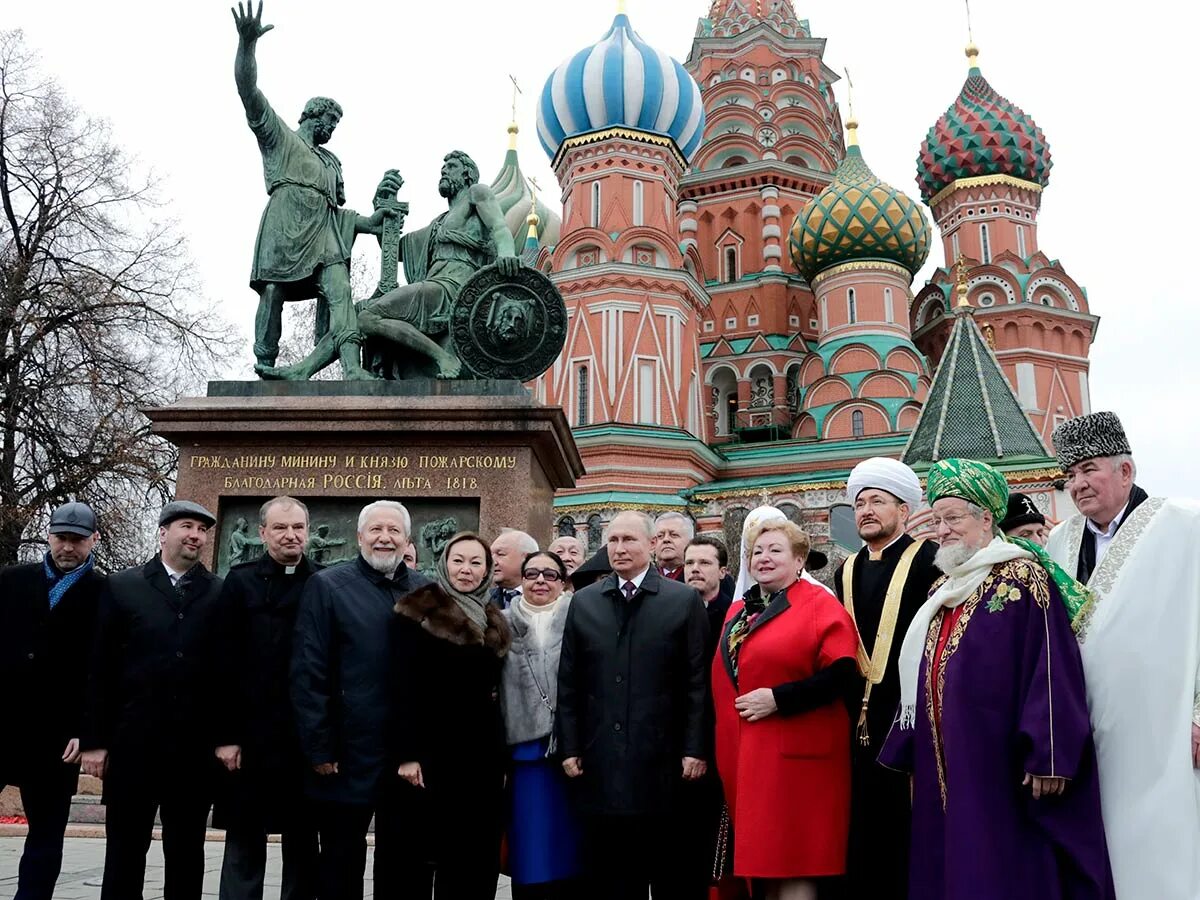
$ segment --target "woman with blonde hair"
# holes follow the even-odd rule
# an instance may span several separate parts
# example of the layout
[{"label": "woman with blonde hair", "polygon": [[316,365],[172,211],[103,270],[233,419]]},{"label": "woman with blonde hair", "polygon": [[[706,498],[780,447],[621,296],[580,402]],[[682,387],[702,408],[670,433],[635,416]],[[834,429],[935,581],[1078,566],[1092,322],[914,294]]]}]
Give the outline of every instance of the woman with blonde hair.
[{"label": "woman with blonde hair", "polygon": [[770,900],[815,900],[816,879],[844,874],[850,803],[850,724],[843,700],[856,684],[857,635],[850,617],[829,590],[801,577],[810,539],[795,523],[771,518],[759,523],[749,536],[749,570],[755,584],[730,607],[713,665],[713,695],[716,718],[716,761],[725,792],[734,839],[733,875],[753,881],[755,893]]}]

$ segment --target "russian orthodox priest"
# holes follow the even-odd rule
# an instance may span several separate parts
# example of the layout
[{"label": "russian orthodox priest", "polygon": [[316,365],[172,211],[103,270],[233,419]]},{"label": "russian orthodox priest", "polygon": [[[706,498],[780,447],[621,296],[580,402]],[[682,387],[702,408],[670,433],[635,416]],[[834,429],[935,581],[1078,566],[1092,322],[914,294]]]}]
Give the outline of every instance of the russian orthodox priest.
[{"label": "russian orthodox priest", "polygon": [[1130,445],[1119,419],[1112,412],[1098,412],[1067,421],[1056,429],[1052,439],[1078,514],[1063,521],[1050,535],[1047,552],[1088,586],[1092,600],[1074,621],[1087,679],[1088,702],[1097,750],[1106,832],[1118,894],[1124,900],[1180,900],[1200,897],[1200,703],[1200,556],[1195,549],[1200,530],[1200,504],[1148,496],[1135,482],[1136,471]]},{"label": "russian orthodox priest", "polygon": [[846,490],[854,508],[857,531],[865,546],[845,561],[834,575],[834,588],[859,630],[858,664],[860,676],[851,707],[852,737],[852,794],[845,897],[888,900],[904,898],[907,888],[911,806],[908,776],[878,766],[877,757],[896,714],[900,694],[897,667],[900,643],[916,611],[922,606],[940,572],[933,563],[938,546],[930,540],[916,540],[906,533],[908,520],[922,502],[922,488],[914,470],[895,459],[876,457],[861,462],[850,474]]},{"label": "russian orthodox priest", "polygon": [[953,458],[934,463],[927,477],[927,492],[940,545],[935,562],[945,573],[915,616],[900,648],[900,712],[880,754],[880,763],[913,774],[913,835],[908,898],[916,900],[1037,898],[1041,900],[1114,900],[1114,891],[1101,814],[1099,778],[1086,701],[1082,662],[1070,620],[1087,606],[1087,590],[1030,541],[1004,537],[997,527],[1007,510],[1009,489],[1003,476],[989,465]]}]

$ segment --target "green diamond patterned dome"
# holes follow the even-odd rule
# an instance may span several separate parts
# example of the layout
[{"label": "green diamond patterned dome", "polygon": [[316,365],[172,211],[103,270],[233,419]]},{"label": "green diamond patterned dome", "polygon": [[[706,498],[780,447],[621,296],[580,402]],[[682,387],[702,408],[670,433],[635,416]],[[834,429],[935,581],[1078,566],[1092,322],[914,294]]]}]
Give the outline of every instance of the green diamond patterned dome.
[{"label": "green diamond patterned dome", "polygon": [[789,250],[797,267],[808,280],[830,267],[849,261],[880,261],[898,264],[914,275],[927,259],[930,242],[930,229],[920,206],[901,191],[883,182],[870,170],[856,144],[852,143],[831,184],[807,204],[794,221],[789,236]]}]

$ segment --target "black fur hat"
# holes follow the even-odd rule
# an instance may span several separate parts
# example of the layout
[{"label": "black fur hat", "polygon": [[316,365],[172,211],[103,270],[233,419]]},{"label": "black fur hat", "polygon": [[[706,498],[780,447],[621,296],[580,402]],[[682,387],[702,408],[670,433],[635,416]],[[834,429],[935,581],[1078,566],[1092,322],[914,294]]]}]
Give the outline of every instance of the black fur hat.
[{"label": "black fur hat", "polygon": [[1105,411],[1084,415],[1065,422],[1054,430],[1052,437],[1059,463],[1064,472],[1072,465],[1091,458],[1116,456],[1131,453],[1130,445],[1120,420],[1114,413]]}]

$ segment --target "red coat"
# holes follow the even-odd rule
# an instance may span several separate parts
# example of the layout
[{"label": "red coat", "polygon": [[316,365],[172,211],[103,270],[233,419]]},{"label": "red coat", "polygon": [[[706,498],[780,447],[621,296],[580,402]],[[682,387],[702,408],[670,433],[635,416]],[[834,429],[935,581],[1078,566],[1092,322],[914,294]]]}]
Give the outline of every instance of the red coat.
[{"label": "red coat", "polygon": [[845,707],[840,701],[791,717],[774,714],[753,724],[742,719],[733,705],[737,695],[806,679],[840,659],[856,657],[857,637],[852,620],[835,597],[822,587],[801,580],[789,587],[785,600],[773,602],[754,624],[740,648],[738,685],[734,686],[727,639],[728,626],[745,605],[740,599],[732,604],[713,665],[713,695],[716,714],[716,761],[730,810],[734,839],[734,873],[740,877],[793,878],[841,875],[845,870],[850,804],[850,725]]}]

